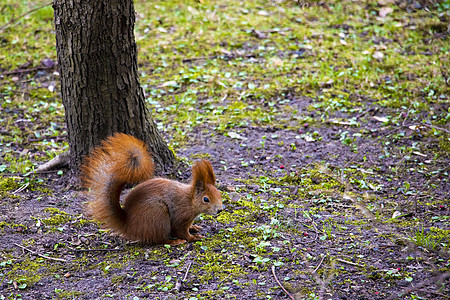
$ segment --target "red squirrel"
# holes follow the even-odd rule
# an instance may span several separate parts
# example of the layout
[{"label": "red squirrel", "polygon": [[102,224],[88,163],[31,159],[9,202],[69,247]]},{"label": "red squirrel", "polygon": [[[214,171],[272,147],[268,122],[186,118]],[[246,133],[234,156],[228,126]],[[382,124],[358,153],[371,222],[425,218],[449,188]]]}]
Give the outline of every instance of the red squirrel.
[{"label": "red squirrel", "polygon": [[[191,235],[189,231],[198,232],[202,227],[192,224],[195,218],[202,213],[214,215],[223,210],[221,194],[215,186],[215,176],[210,162],[206,160],[197,161],[192,168],[192,179],[190,184],[184,184],[180,182],[162,178],[153,178],[154,166],[152,158],[149,154],[144,143],[132,136],[121,133],[117,133],[105,140],[87,156],[81,168],[83,185],[87,188],[90,199],[88,203],[88,211],[92,217],[102,222],[115,232],[130,240],[138,240],[151,245],[163,244],[176,245],[205,238],[198,234]],[[120,201],[120,194],[127,183],[139,184],[132,189],[125,198],[121,207]]]}]

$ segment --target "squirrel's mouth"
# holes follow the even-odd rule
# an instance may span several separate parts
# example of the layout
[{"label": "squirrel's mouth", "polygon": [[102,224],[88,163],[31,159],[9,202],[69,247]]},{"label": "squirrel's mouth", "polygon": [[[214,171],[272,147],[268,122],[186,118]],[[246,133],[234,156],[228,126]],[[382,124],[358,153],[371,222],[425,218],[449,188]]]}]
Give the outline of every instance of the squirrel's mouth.
[{"label": "squirrel's mouth", "polygon": [[219,206],[221,207],[216,207],[215,210],[215,214],[219,214],[221,212],[225,209],[225,206],[223,205]]},{"label": "squirrel's mouth", "polygon": [[216,215],[223,211],[224,210],[224,206],[219,206],[221,207],[211,207],[211,209],[207,212],[206,213],[206,214],[211,215]]}]

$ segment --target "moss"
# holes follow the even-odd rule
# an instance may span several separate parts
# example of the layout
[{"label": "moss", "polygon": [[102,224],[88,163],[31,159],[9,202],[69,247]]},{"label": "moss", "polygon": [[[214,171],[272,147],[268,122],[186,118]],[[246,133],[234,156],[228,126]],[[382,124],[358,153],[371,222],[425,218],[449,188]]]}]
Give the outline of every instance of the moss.
[{"label": "moss", "polygon": [[450,152],[450,137],[447,133],[447,135],[443,135],[440,139],[439,137],[439,146],[442,151],[448,155]]},{"label": "moss", "polygon": [[15,232],[24,233],[25,233],[28,228],[26,225],[22,224],[9,223],[4,221],[3,221],[1,222],[0,223],[0,229],[2,229],[2,230],[6,227],[8,227],[12,229],[14,229]]},{"label": "moss", "polygon": [[[215,223],[202,242],[174,247],[124,246],[124,251],[74,259],[73,263],[79,270],[98,269],[116,285],[122,284],[125,277],[120,271],[147,259],[158,262],[163,270],[177,274],[167,281],[159,273],[142,275],[140,284],[151,276],[148,292],[166,292],[168,297],[224,298],[232,295],[221,289],[226,281],[236,279],[238,288],[252,289],[260,297],[279,295],[279,287],[274,291],[241,275],[252,271],[267,275],[271,263],[284,262],[286,270],[304,270],[304,262],[296,249],[314,239],[311,258],[324,249],[359,259],[353,254],[368,247],[361,240],[373,233],[400,243],[399,237],[408,227],[415,228],[422,220],[401,218],[391,219],[392,213],[411,196],[398,193],[396,183],[411,168],[420,169],[427,176],[437,170],[449,151],[448,135],[441,131],[424,128],[410,137],[406,124],[423,122],[445,128],[448,121],[448,86],[442,82],[448,59],[448,41],[432,35],[437,31],[444,31],[446,23],[434,16],[442,14],[429,6],[431,13],[419,10],[405,11],[392,4],[396,13],[382,18],[378,14],[380,4],[372,3],[330,1],[323,5],[313,0],[302,6],[292,0],[274,4],[269,1],[242,2],[226,0],[217,5],[214,1],[164,2],[136,2],[138,17],[135,30],[139,51],[141,81],[149,105],[163,135],[168,138],[173,153],[200,139],[227,144],[227,139],[248,149],[242,156],[242,170],[229,170],[225,161],[222,171],[237,176],[239,200],[224,192],[223,197],[228,209],[217,216],[201,216],[202,223]],[[36,161],[43,160],[68,147],[66,142],[56,142],[51,138],[63,134],[63,108],[57,93],[44,88],[36,73],[19,75],[19,82],[6,75],[0,80],[1,107],[0,117],[6,120],[2,125],[8,133],[0,138],[1,157],[0,172],[31,172]],[[47,6],[3,31],[4,46],[0,50],[0,60],[5,71],[16,69],[29,61],[31,68],[39,66],[43,57],[56,61],[51,22],[51,7]],[[248,163],[244,157],[271,155],[270,165],[294,158],[301,166],[317,157],[312,153],[305,153],[301,146],[307,137],[324,149],[329,146],[323,142],[350,148],[356,155],[349,157],[332,153],[325,158],[332,166],[313,165],[287,171],[271,170]],[[218,290],[173,295],[175,277],[184,274],[187,260],[194,261],[190,273],[195,274],[195,280],[217,284]],[[55,209],[44,210],[45,224],[51,227],[69,223],[79,228],[92,222]],[[417,197],[437,224],[447,225],[448,217],[435,214],[435,208],[448,203],[430,191],[430,198]],[[0,19],[2,24],[29,10],[28,4],[9,1]],[[426,226],[421,242],[448,243],[448,231]],[[0,197],[14,198],[11,192],[23,186],[22,179],[0,177]],[[284,283],[310,300],[314,298],[314,281],[301,279],[303,287],[292,280]],[[400,234],[381,235],[384,231],[356,210],[359,206],[384,221],[383,227],[397,228]],[[287,139],[279,136],[270,150],[254,137],[273,130],[287,132]],[[427,155],[426,162],[417,168],[413,158],[391,168],[391,163],[411,155],[414,150]],[[386,151],[378,160],[372,156],[360,161],[360,154],[372,151],[361,147],[363,142]],[[28,189],[48,195],[50,190],[35,178],[30,178]],[[352,284],[351,272],[340,269],[336,284]],[[0,229],[28,227],[8,221],[0,223]],[[221,159],[205,153],[196,153],[188,159]],[[28,155],[21,155],[31,136],[36,138]],[[376,123],[371,116],[388,116],[390,121]],[[249,139],[231,139],[229,132],[236,132]],[[301,129],[305,134],[299,134],[300,146],[291,141]],[[98,234],[92,237],[96,245],[104,237]],[[402,143],[415,146],[401,150],[397,146]],[[45,81],[54,82],[56,78],[49,72]],[[379,277],[363,276],[367,280],[383,279],[381,272]],[[347,197],[343,194],[348,186],[354,190]],[[373,192],[375,196],[363,197],[364,192]],[[402,134],[386,135],[391,129]],[[22,120],[29,120],[30,126],[22,126]],[[384,53],[381,59],[373,56],[377,52]],[[366,275],[370,268],[356,271]],[[340,162],[348,157],[347,166]],[[438,182],[446,183],[443,175]],[[60,291],[65,296],[71,292]]]},{"label": "moss", "polygon": [[2,199],[7,196],[10,198],[19,197],[17,196],[13,195],[9,192],[16,190],[21,186],[19,182],[18,178],[10,177],[4,177],[0,176],[0,199]]},{"label": "moss", "polygon": [[23,285],[25,285],[24,288],[32,286],[38,282],[43,278],[52,274],[58,273],[59,265],[42,258],[31,259],[31,258],[26,257],[22,260],[18,261],[19,260],[14,261],[8,276],[9,279]]},{"label": "moss", "polygon": [[58,299],[73,299],[78,298],[86,294],[87,293],[79,291],[71,290],[67,290],[55,289]]},{"label": "moss", "polygon": [[196,153],[194,154],[193,154],[189,157],[193,160],[206,159],[210,159],[211,157],[212,156],[208,153]]},{"label": "moss", "polygon": [[49,207],[44,210],[44,212],[50,213],[51,217],[43,219],[42,220],[43,223],[50,226],[57,226],[68,222],[72,220],[72,216],[65,212],[53,207]]},{"label": "moss", "polygon": [[113,275],[111,278],[111,283],[115,285],[118,285],[123,283],[125,279],[125,276],[123,275]]}]

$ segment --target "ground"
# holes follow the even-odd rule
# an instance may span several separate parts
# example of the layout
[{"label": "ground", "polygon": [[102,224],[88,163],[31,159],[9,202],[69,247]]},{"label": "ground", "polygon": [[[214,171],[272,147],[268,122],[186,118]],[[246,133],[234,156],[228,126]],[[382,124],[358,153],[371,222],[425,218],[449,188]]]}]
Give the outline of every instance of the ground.
[{"label": "ground", "polygon": [[195,222],[203,227],[204,240],[177,246],[149,246],[121,239],[88,217],[84,211],[85,195],[67,169],[35,174],[36,167],[68,149],[58,81],[52,7],[44,1],[4,1],[0,2],[0,187],[0,299],[141,299],[448,299],[450,270],[449,157],[450,146],[449,67],[449,1],[231,1],[136,1],[136,35],[142,86],[158,127],[181,163],[171,177],[187,183],[191,172],[185,166],[202,157],[211,160],[226,209],[217,216],[202,216]]}]

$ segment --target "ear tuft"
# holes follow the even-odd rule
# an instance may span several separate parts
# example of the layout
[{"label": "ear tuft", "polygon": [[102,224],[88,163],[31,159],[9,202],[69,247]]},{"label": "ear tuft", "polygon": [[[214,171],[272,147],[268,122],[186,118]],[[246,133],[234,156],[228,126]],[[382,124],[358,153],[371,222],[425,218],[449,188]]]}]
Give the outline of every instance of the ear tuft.
[{"label": "ear tuft", "polygon": [[211,164],[208,160],[202,160],[195,162],[195,163],[192,168],[192,180],[193,184],[198,192],[204,191],[206,188],[207,184],[215,185],[215,181],[216,181],[214,173]]}]

